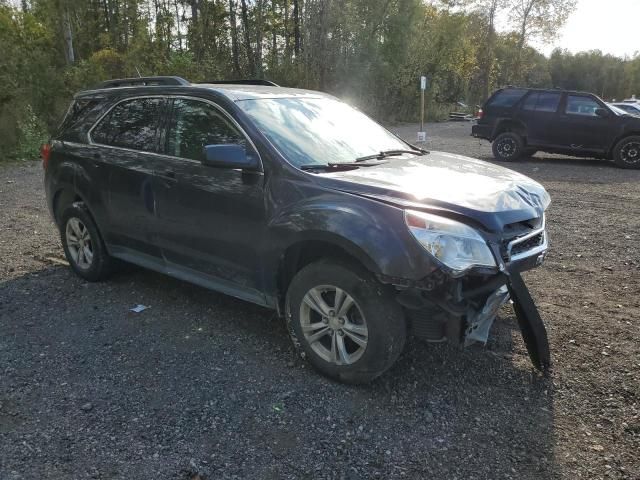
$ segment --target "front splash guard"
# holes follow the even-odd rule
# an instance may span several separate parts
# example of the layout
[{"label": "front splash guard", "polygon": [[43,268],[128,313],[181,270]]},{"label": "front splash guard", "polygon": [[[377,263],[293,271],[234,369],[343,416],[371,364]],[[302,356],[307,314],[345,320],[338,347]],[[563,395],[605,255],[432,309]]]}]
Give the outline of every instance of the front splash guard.
[{"label": "front splash guard", "polygon": [[507,284],[515,312],[529,356],[534,366],[546,374],[549,372],[551,366],[550,351],[546,329],[530,293],[519,272],[510,272]]},{"label": "front splash guard", "polygon": [[509,300],[509,293],[506,285],[502,285],[488,297],[482,309],[478,311],[470,311],[467,317],[467,327],[464,337],[464,347],[468,346],[476,342],[486,344],[490,330],[501,306]]}]

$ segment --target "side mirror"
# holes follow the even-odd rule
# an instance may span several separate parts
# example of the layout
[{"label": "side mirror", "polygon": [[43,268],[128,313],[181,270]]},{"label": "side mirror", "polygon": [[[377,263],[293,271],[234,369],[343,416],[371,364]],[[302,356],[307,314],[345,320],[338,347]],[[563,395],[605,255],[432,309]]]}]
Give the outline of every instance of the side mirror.
[{"label": "side mirror", "polygon": [[603,108],[597,108],[594,112],[596,116],[603,118],[608,117],[609,115],[609,113],[607,109]]},{"label": "side mirror", "polygon": [[251,149],[247,150],[244,146],[236,144],[222,144],[218,145],[205,145],[202,164],[212,167],[251,170],[257,170],[259,167],[258,155]]}]

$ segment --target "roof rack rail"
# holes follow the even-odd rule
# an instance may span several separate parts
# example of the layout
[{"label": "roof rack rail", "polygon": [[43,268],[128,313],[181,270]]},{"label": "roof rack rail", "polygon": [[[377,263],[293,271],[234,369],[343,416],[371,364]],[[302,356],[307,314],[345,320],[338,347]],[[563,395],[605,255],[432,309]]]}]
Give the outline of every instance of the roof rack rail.
[{"label": "roof rack rail", "polygon": [[166,86],[175,85],[191,85],[188,81],[183,78],[176,76],[155,76],[151,77],[142,77],[128,78],[108,80],[100,83],[96,88],[108,88],[132,86],[137,86],[160,85]]},{"label": "roof rack rail", "polygon": [[273,82],[268,80],[258,79],[238,79],[236,80],[215,80],[211,81],[199,82],[197,83],[218,84],[228,84],[249,85],[266,86],[270,86],[279,87],[279,85]]}]

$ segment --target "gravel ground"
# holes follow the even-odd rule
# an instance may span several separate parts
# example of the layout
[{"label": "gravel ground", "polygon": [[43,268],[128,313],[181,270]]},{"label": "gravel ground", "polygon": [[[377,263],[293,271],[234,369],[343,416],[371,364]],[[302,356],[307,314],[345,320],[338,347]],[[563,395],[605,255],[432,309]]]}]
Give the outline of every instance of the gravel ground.
[{"label": "gravel ground", "polygon": [[[640,171],[623,171],[603,161],[570,159],[541,154],[510,166],[544,183],[554,199],[548,216],[552,249],[544,266],[525,275],[549,329],[555,369],[550,379],[540,378],[531,368],[511,310],[504,308],[488,345],[461,351],[449,346],[413,343],[393,369],[369,386],[341,386],[318,375],[294,355],[281,321],[267,310],[151,272],[131,267],[104,284],[85,283],[62,264],[62,249],[45,207],[40,163],[0,166],[0,479],[62,478],[253,479],[363,479],[420,478],[449,479],[640,478]],[[469,123],[429,125],[430,147],[490,160],[490,146],[469,137]],[[408,124],[396,130],[413,140],[416,128]],[[151,307],[140,314],[129,310],[138,303]]]}]

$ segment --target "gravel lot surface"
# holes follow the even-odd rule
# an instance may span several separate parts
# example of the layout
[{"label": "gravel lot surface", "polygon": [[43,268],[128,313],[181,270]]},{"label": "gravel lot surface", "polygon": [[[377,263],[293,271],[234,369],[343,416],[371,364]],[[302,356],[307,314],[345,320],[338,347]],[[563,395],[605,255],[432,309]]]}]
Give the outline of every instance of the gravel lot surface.
[{"label": "gravel lot surface", "polygon": [[[550,379],[540,378],[531,368],[511,310],[505,307],[487,346],[460,351],[450,346],[413,343],[393,369],[369,386],[343,386],[322,378],[295,356],[281,321],[270,311],[151,272],[131,267],[105,283],[91,284],[78,279],[64,264],[61,246],[45,206],[40,163],[6,165],[0,168],[0,479],[82,478],[225,479],[367,479],[371,478],[480,479],[572,479],[640,479],[640,171],[623,171],[603,161],[571,159],[540,154],[509,166],[544,183],[554,199],[548,217],[552,248],[545,265],[525,276],[549,329],[555,369]],[[489,145],[469,137],[470,123],[429,125],[430,147],[490,160]],[[416,128],[408,125],[396,129],[413,140]],[[137,303],[151,307],[139,314],[130,311]]]}]

